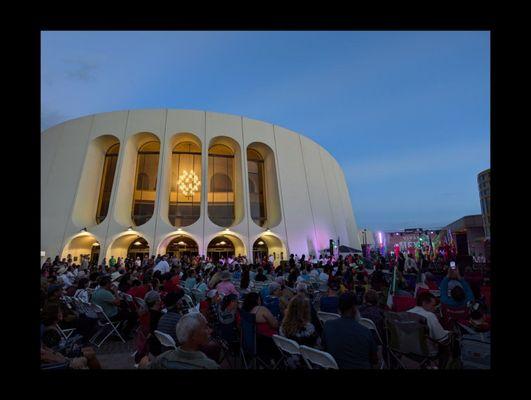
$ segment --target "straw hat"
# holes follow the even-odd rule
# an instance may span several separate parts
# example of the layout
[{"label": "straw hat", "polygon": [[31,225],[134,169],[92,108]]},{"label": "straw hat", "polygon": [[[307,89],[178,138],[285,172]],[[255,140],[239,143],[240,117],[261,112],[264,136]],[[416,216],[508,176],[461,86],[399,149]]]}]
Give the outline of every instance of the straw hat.
[{"label": "straw hat", "polygon": [[119,273],[121,272],[115,271],[117,272],[113,272],[110,277],[112,282],[116,281],[118,279],[123,275]]}]

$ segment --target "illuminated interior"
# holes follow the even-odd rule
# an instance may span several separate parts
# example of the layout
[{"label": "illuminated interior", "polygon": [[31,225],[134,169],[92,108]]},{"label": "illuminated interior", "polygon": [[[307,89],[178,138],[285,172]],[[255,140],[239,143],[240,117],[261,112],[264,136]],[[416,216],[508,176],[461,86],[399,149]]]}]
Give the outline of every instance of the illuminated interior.
[{"label": "illuminated interior", "polygon": [[177,144],[173,149],[172,154],[172,163],[168,217],[171,224],[176,227],[180,227],[189,226],[199,219],[200,215],[201,201],[201,150],[199,145],[190,141],[185,141]]},{"label": "illuminated interior", "polygon": [[152,217],[154,211],[156,195],[157,178],[159,157],[160,149],[160,145],[158,141],[150,141],[141,146],[138,152],[135,179],[135,188],[133,196],[132,214],[131,216],[134,223],[137,227],[144,224]]}]

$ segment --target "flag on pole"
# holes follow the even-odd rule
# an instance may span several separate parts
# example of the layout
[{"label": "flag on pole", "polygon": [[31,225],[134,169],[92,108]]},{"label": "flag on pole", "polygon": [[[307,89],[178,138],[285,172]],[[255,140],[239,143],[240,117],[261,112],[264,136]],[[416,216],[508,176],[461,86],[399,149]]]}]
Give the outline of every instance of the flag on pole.
[{"label": "flag on pole", "polygon": [[389,289],[388,294],[387,301],[387,305],[391,310],[393,306],[393,296],[395,292],[396,278],[396,269],[397,271],[396,265],[393,270],[393,275],[392,282]]}]

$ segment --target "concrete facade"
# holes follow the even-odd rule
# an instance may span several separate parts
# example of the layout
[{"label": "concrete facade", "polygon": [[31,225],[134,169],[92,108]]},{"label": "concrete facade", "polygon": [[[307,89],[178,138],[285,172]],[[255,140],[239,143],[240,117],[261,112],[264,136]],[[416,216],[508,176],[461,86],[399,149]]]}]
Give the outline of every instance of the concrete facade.
[{"label": "concrete facade", "polygon": [[478,174],[477,180],[481,207],[482,212],[483,224],[486,238],[490,240],[490,204],[491,200],[490,183],[490,168]]},{"label": "concrete facade", "polygon": [[[228,237],[234,245],[236,254],[245,254],[250,259],[254,242],[260,239],[265,242],[271,254],[275,253],[275,263],[288,259],[290,254],[319,254],[319,250],[327,248],[329,239],[340,237],[341,244],[360,249],[358,231],[344,175],[337,161],[317,143],[286,128],[239,116],[192,110],[154,109],[121,111],[91,115],[64,122],[44,131],[41,136],[41,249],[47,257],[88,254],[94,243],[99,243],[99,259],[126,256],[128,247],[140,236],[148,242],[150,255],[163,254],[169,242],[178,235],[183,235],[197,242],[199,254],[205,254],[210,241],[217,236]],[[200,216],[193,224],[183,227],[172,226],[168,218],[171,178],[172,149],[181,139],[197,143],[201,149],[201,193]],[[215,225],[208,215],[208,159],[209,147],[219,143],[234,149],[234,223],[228,228]],[[131,203],[135,189],[135,175],[138,149],[149,140],[159,141],[160,147],[153,216],[144,224],[135,227],[131,215]],[[247,155],[248,147],[257,148],[265,157],[267,226],[260,226],[251,219],[250,209]],[[117,141],[120,145],[107,215],[98,225],[95,217],[102,177],[105,153],[109,145]]]}]

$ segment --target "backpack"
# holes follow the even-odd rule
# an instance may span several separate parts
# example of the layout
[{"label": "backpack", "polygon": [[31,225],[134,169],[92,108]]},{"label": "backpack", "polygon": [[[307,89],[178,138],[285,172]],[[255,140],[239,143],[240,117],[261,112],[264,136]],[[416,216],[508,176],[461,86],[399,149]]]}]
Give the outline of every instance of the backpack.
[{"label": "backpack", "polygon": [[484,333],[464,334],[461,339],[460,344],[460,358],[463,369],[491,369],[491,345],[490,332]]}]

